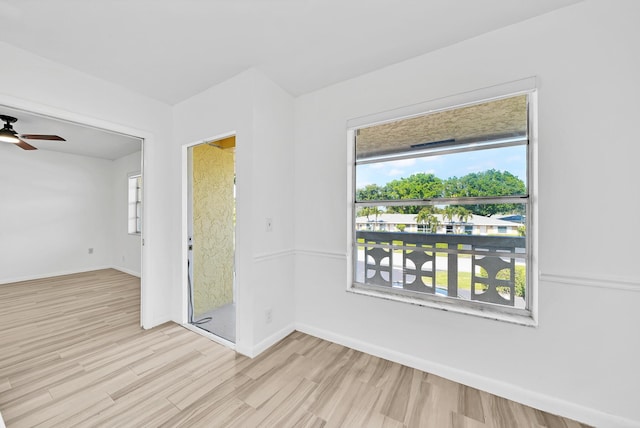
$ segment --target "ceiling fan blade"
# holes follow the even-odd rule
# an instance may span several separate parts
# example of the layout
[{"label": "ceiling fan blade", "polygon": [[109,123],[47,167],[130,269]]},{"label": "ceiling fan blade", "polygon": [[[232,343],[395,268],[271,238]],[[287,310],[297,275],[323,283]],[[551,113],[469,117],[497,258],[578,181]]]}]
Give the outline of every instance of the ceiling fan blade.
[{"label": "ceiling fan blade", "polygon": [[25,150],[37,150],[37,148],[21,140],[20,139],[20,143],[18,143],[15,145]]},{"label": "ceiling fan blade", "polygon": [[20,136],[21,138],[30,139],[42,140],[61,141],[66,141],[65,139],[56,135],[51,135],[31,134],[21,134]]}]

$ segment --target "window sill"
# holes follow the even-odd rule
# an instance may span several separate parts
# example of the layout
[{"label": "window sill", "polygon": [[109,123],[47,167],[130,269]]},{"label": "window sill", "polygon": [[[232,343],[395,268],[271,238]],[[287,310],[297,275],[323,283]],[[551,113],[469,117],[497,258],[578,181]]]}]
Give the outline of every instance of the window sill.
[{"label": "window sill", "polygon": [[537,327],[538,323],[531,312],[524,314],[516,314],[502,311],[500,307],[474,307],[472,302],[461,301],[443,297],[435,296],[425,296],[425,298],[417,298],[397,293],[393,293],[393,290],[382,292],[361,284],[356,283],[347,288],[347,292],[403,303],[411,304],[435,309],[469,315],[530,327]]}]

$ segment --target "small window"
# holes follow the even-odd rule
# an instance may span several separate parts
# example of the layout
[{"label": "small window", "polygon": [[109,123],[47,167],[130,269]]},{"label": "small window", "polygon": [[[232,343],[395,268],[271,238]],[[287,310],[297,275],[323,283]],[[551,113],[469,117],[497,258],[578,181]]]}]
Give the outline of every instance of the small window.
[{"label": "small window", "polygon": [[142,176],[139,174],[129,175],[128,182],[128,234],[141,234],[142,214]]},{"label": "small window", "polygon": [[[358,230],[354,218],[352,252],[353,280],[351,289],[394,299],[417,299],[439,307],[443,304],[469,308],[474,313],[500,312],[531,317],[529,269],[531,237],[509,232],[508,226],[488,227],[496,218],[507,216],[526,218],[530,210],[529,166],[533,158],[530,154],[530,120],[533,90],[513,95],[445,108],[418,115],[350,129],[354,139],[353,216],[373,210],[387,222],[406,224],[404,231]],[[531,231],[529,224],[523,230]]]}]

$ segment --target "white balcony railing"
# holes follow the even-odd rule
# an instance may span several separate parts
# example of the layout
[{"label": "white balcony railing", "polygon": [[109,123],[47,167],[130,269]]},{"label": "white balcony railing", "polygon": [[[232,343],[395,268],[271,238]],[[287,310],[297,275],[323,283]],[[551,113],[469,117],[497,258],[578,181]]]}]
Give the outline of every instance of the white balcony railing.
[{"label": "white balcony railing", "polygon": [[520,308],[525,308],[526,270],[526,238],[518,236],[491,236],[389,232],[356,231],[357,240],[356,283],[400,289],[413,293],[430,294]]}]

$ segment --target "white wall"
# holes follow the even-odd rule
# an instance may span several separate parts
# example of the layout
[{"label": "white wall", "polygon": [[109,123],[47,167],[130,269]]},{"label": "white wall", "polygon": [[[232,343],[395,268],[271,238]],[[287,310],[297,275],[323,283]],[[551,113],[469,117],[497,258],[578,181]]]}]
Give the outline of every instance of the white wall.
[{"label": "white wall", "polygon": [[[1,144],[0,149],[0,200],[4,201],[0,214],[0,243],[0,261],[0,284],[9,282],[111,267],[114,247],[113,198],[112,161],[40,150],[36,151],[25,151],[8,144]],[[88,253],[88,248],[93,248],[93,254]]]},{"label": "white wall", "polygon": [[170,175],[165,172],[171,168],[169,147],[171,138],[171,108],[159,102],[133,93],[123,88],[33,55],[4,43],[0,43],[0,54],[4,59],[0,84],[0,104],[24,109],[145,138],[144,235],[142,297],[142,324],[146,327],[151,327],[170,319],[170,301],[173,271],[177,261],[172,264],[170,257],[171,251],[168,231],[177,224],[179,218],[172,218],[170,204],[178,197],[168,198],[166,189],[171,188]]},{"label": "white wall", "polygon": [[[0,199],[6,202],[0,213],[0,224],[4,224],[0,231],[0,258],[3,262],[0,272],[0,283],[4,283],[113,267],[140,276],[140,236],[127,234],[127,172],[140,171],[141,151],[114,161],[41,150],[28,152],[8,144],[1,144],[0,149]],[[93,253],[89,255],[88,248],[93,248]]]},{"label": "white wall", "polygon": [[128,178],[131,173],[140,173],[142,152],[139,151],[113,161],[112,172],[112,180],[114,188],[114,200],[112,212],[113,220],[114,224],[113,229],[113,237],[114,243],[112,255],[112,264],[115,268],[133,275],[140,276],[141,272],[141,239],[140,235],[128,234]]},{"label": "white wall", "polygon": [[[254,302],[254,340],[256,353],[260,352],[294,330],[295,304],[294,298],[295,290],[293,279],[294,273],[294,167],[294,139],[294,108],[293,98],[279,87],[261,74],[256,73],[253,89],[254,102],[253,113],[253,160],[252,164],[253,180],[253,193],[251,227],[253,240]],[[272,311],[273,320],[270,324],[265,321],[265,312],[268,308]],[[272,219],[272,232],[266,232],[266,218]]]},{"label": "white wall", "polygon": [[[255,355],[294,329],[293,294],[293,214],[290,208],[293,203],[293,171],[291,167],[293,158],[293,99],[281,89],[254,70],[250,70],[174,106],[175,143],[171,150],[173,160],[172,181],[179,183],[182,179],[182,189],[175,189],[183,201],[173,201],[174,214],[182,217],[182,229],[171,235],[176,248],[182,248],[182,254],[174,253],[171,260],[178,260],[180,272],[174,279],[173,298],[173,320],[184,321],[186,264],[186,249],[182,234],[186,232],[186,146],[198,142],[208,141],[216,137],[231,133],[236,133],[237,212],[236,216],[237,350],[247,355]],[[265,232],[265,217],[274,218],[273,232]],[[264,312],[268,307],[273,311],[273,321],[267,325]]]},{"label": "white wall", "polygon": [[[640,323],[640,283],[636,263],[640,229],[612,232],[601,224],[602,218],[640,212],[640,201],[635,190],[637,157],[637,119],[640,115],[640,64],[638,57],[640,2],[595,0],[585,2],[302,96],[296,100],[295,170],[296,321],[299,329],[409,364],[558,413],[603,426],[639,423],[640,343],[637,327]],[[350,119],[532,76],[539,77],[539,262],[539,327],[533,328],[347,293],[347,169],[346,122]]]}]

